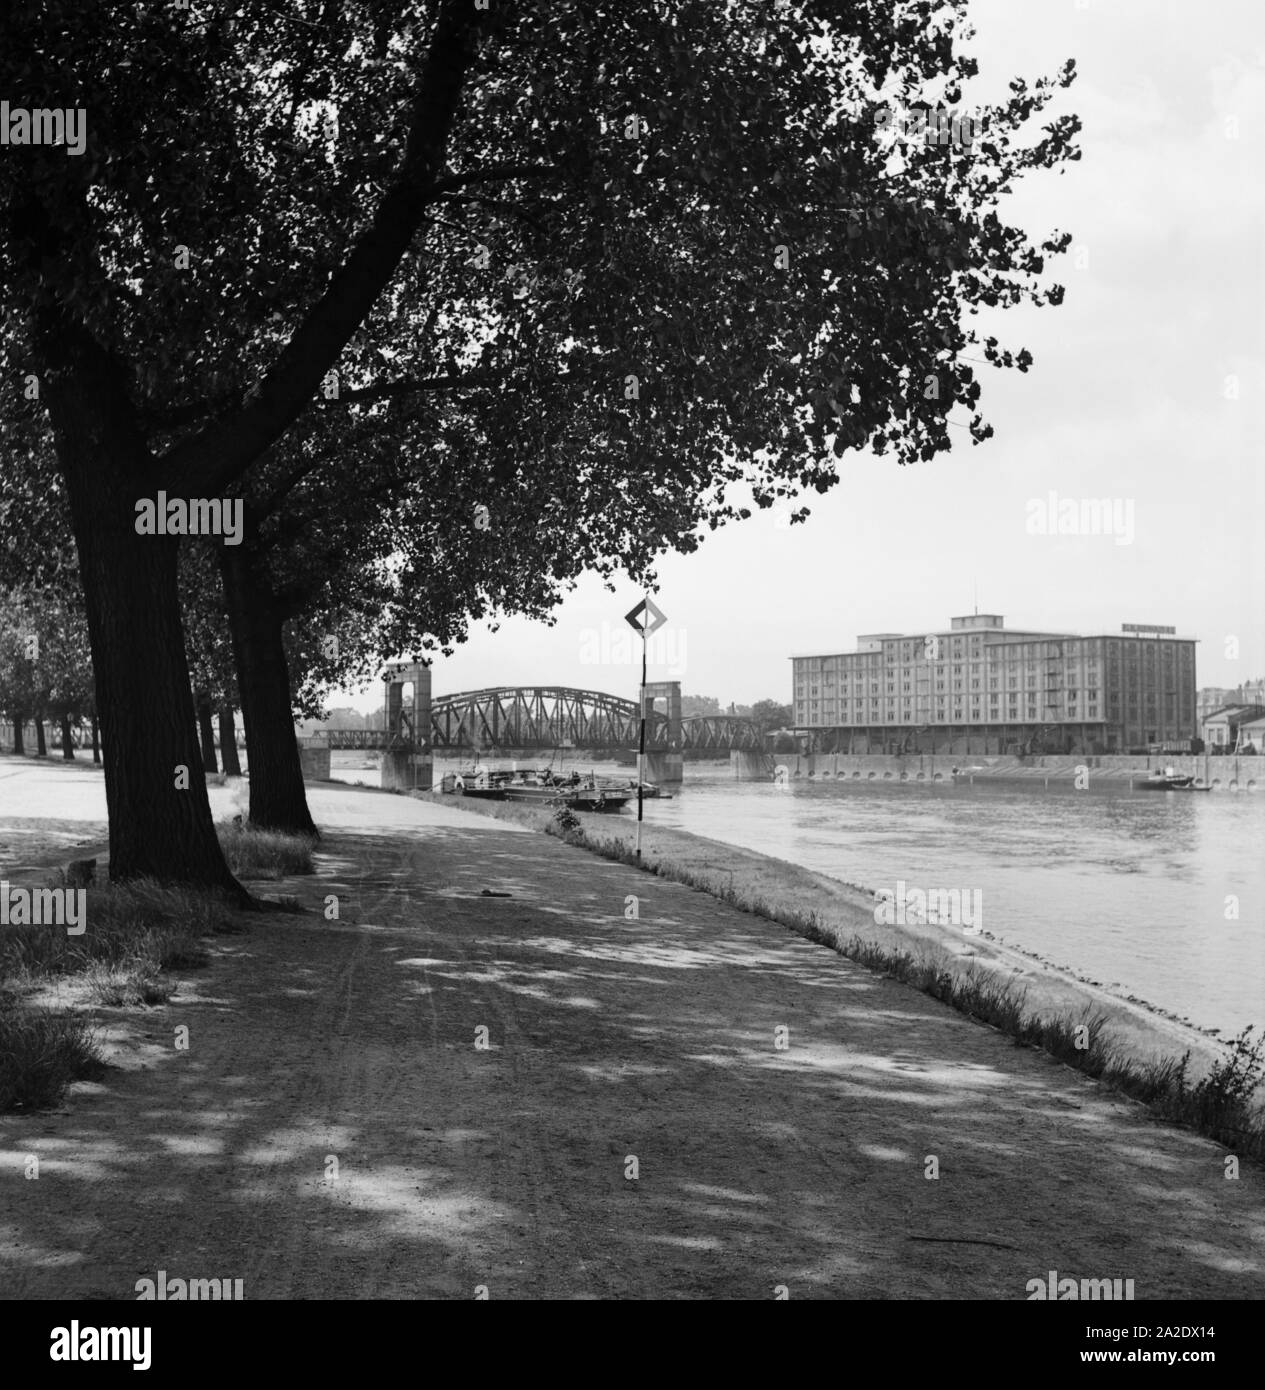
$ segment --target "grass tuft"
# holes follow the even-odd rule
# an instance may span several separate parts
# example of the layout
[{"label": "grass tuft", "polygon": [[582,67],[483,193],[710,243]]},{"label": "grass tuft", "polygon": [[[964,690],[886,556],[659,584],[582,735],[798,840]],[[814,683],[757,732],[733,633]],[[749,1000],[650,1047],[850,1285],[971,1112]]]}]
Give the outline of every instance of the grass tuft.
[{"label": "grass tuft", "polygon": [[96,1003],[104,1006],[121,1007],[162,1004],[168,1002],[176,987],[176,981],[160,976],[160,968],[153,960],[142,958],[123,965],[94,964],[85,974],[89,997]]},{"label": "grass tuft", "polygon": [[315,869],[313,858],[316,840],[309,836],[256,828],[248,823],[221,822],[217,827],[221,845],[233,876],[251,879],[277,879],[292,875],[313,873]]},{"label": "grass tuft", "polygon": [[10,997],[0,995],[0,1112],[46,1108],[58,1104],[74,1080],[97,1078],[104,1067],[90,1024],[81,1016],[61,1014],[47,1009],[29,1007]]}]

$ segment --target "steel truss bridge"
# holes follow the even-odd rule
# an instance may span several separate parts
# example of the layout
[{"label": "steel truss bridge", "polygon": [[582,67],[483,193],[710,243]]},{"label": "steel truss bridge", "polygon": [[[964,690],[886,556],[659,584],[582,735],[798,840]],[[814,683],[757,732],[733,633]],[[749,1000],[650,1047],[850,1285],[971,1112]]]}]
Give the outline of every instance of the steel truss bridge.
[{"label": "steel truss bridge", "polygon": [[[436,697],[430,703],[430,746],[434,749],[552,749],[568,746],[583,749],[633,750],[639,743],[640,704],[602,692],[559,687],[485,689]],[[647,709],[646,748],[655,751],[763,751],[765,741],[758,727],[747,718],[711,715],[680,718],[678,733],[667,714]],[[328,730],[330,749],[371,749],[392,747],[400,738],[387,730]]]}]

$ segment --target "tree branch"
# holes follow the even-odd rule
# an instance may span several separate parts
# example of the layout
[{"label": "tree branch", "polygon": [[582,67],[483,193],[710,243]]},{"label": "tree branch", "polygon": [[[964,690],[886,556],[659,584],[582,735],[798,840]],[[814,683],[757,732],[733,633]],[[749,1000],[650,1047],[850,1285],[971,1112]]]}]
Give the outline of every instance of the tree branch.
[{"label": "tree branch", "polygon": [[335,399],[318,401],[322,407],[330,407],[345,403],[359,403],[393,399],[423,391],[442,390],[495,384],[506,380],[506,373],[476,372],[465,375],[433,377],[414,380],[404,379],[376,386],[344,391]]},{"label": "tree branch", "polygon": [[436,180],[432,186],[432,194],[442,195],[476,183],[508,182],[516,179],[544,177],[560,172],[560,166],[554,165],[522,164],[507,163],[459,174],[449,174]]},{"label": "tree branch", "polygon": [[273,513],[284,499],[301,480],[316,466],[312,460],[305,458],[294,468],[289,471],[282,480],[262,502],[252,509],[257,524],[261,523]]},{"label": "tree branch", "polygon": [[[424,391],[436,391],[491,384],[504,379],[504,374],[476,372],[466,375],[453,376],[449,375],[398,381],[378,386],[343,391],[336,397],[327,399],[319,394],[312,403],[323,408],[330,408],[349,402],[372,402]],[[159,410],[141,411],[141,423],[148,430],[167,431],[195,423],[218,410],[227,407],[240,398],[236,392],[217,399],[192,402]]]},{"label": "tree branch", "polygon": [[419,84],[405,156],[398,173],[368,227],[322,297],[295,331],[250,403],[167,452],[163,462],[170,476],[168,492],[188,496],[214,496],[243,474],[268,446],[277,440],[310,403],[320,383],[396,271],[420,225],[427,205],[433,198],[465,81],[473,59],[478,21],[473,0],[444,0]]},{"label": "tree branch", "polygon": [[[418,392],[503,384],[511,379],[510,371],[496,372],[475,372],[462,376],[449,376],[411,380],[403,379],[377,386],[341,392],[337,399],[320,400],[316,403],[324,409],[345,403],[360,403],[402,398]],[[585,384],[591,379],[584,374],[573,371],[555,374],[550,380],[558,384]]]}]

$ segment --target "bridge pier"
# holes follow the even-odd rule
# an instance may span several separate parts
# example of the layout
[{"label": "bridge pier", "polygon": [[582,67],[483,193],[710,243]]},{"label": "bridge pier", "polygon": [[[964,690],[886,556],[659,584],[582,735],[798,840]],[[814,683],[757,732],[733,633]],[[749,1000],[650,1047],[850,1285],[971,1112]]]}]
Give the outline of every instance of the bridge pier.
[{"label": "bridge pier", "polygon": [[645,756],[645,780],[656,784],[667,783],[680,783],[683,779],[683,756],[679,753],[655,753],[647,752]]},{"label": "bridge pier", "polygon": [[755,752],[733,749],[729,754],[731,770],[736,779],[745,781],[756,780],[769,780],[771,775],[768,756],[762,752]]},{"label": "bridge pier", "polygon": [[[381,786],[390,790],[430,790],[434,781],[431,739],[431,668],[419,663],[397,663],[388,667],[384,676],[387,741],[381,763]],[[404,701],[404,685],[412,685],[411,700]]]},{"label": "bridge pier", "polygon": [[328,733],[319,732],[298,739],[301,773],[305,782],[312,780],[331,781],[331,751]]},{"label": "bridge pier", "polygon": [[647,682],[644,688],[643,716],[646,720],[648,733],[654,725],[655,701],[661,699],[666,703],[666,728],[653,739],[647,738],[645,780],[657,783],[680,783],[683,779],[683,739],[681,719],[681,681]]}]

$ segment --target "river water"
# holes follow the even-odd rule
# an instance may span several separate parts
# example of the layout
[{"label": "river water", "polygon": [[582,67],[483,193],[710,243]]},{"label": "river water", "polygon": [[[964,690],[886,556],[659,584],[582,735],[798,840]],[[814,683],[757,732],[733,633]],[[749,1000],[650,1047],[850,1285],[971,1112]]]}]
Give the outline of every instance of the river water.
[{"label": "river water", "polygon": [[[1144,792],[1115,787],[1086,791],[980,782],[964,785],[737,782],[725,765],[686,763],[684,782],[672,799],[645,802],[646,819],[786,860],[869,890],[909,888],[979,890],[983,928],[994,936],[1104,984],[1122,985],[1135,996],[1228,1038],[1249,1024],[1265,1025],[1265,794],[1242,791],[1195,794]],[[628,770],[598,764],[599,773],[628,776]],[[335,773],[377,783],[375,773]]]}]

